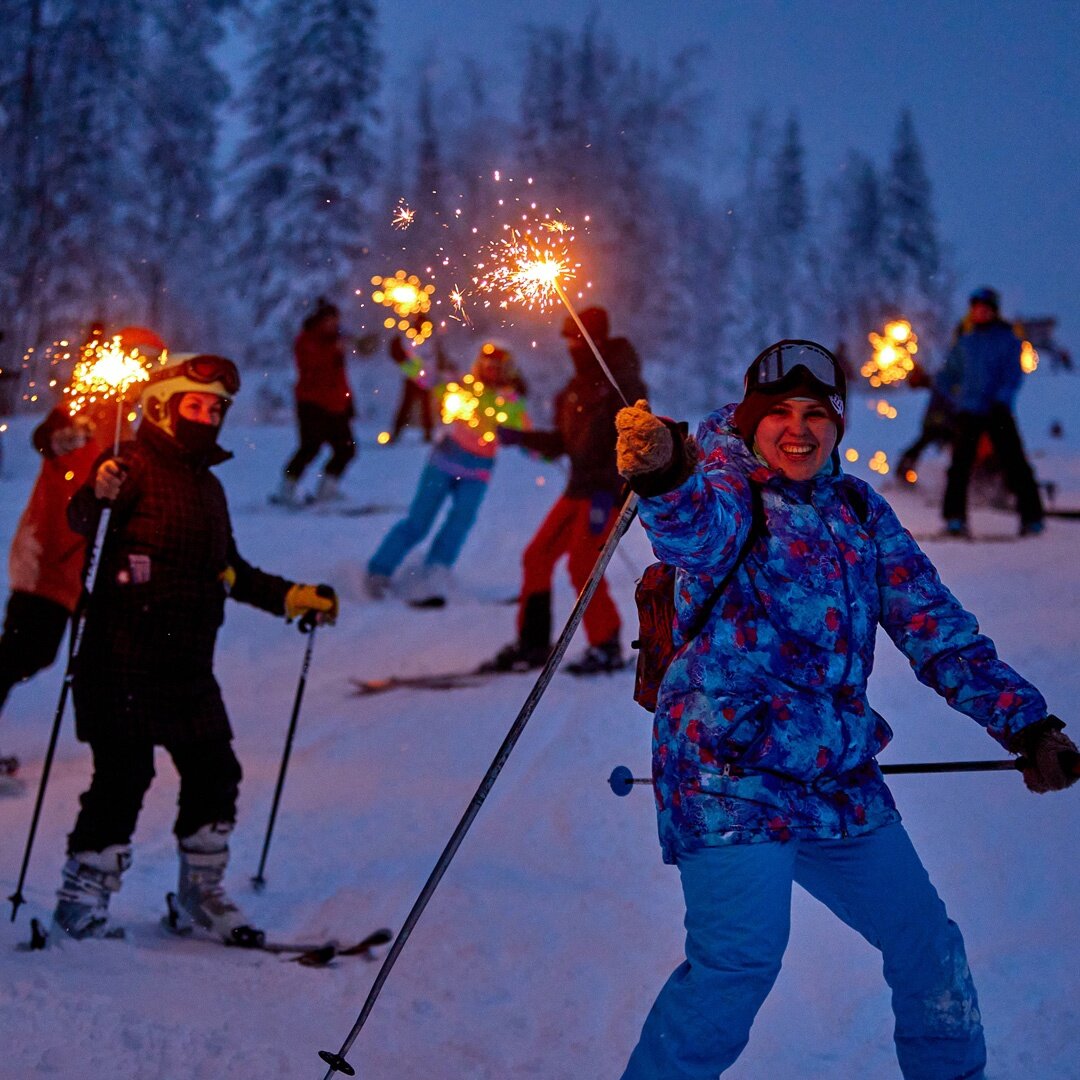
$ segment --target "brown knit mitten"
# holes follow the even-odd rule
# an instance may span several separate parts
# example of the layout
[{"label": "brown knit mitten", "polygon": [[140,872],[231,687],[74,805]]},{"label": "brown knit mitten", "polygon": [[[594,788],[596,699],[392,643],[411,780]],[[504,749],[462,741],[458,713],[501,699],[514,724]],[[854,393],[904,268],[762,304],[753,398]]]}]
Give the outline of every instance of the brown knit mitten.
[{"label": "brown knit mitten", "polygon": [[617,442],[616,446],[617,466],[619,473],[628,480],[643,474],[660,472],[670,465],[674,451],[674,439],[669,426],[661,419],[652,414],[646,400],[640,399],[633,406],[621,409],[616,416]]}]

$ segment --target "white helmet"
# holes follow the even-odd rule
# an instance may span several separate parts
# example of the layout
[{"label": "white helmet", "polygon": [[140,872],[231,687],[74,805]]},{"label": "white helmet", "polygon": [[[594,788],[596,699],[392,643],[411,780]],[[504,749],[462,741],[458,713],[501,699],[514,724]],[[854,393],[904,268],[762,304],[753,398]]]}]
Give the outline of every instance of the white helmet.
[{"label": "white helmet", "polygon": [[142,393],[141,402],[144,418],[170,435],[174,435],[172,414],[167,407],[169,400],[175,395],[191,392],[214,394],[222,398],[228,406],[241,385],[237,366],[230,360],[213,354],[187,353],[183,354],[171,354],[167,364],[153,371]]}]

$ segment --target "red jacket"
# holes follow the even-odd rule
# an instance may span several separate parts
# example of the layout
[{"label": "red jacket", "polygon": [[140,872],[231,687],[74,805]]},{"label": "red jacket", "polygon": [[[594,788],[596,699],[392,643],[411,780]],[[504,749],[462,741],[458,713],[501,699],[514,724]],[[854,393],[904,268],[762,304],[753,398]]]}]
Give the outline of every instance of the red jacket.
[{"label": "red jacket", "polygon": [[70,423],[65,410],[58,408],[34,432],[34,443],[44,456],[41,470],[16,530],[9,556],[9,582],[11,590],[30,593],[58,603],[73,612],[81,595],[86,539],[70,529],[67,519],[67,507],[72,495],[89,479],[94,463],[106,447],[92,438],[82,447],[60,456],[53,455],[50,436],[58,429]]},{"label": "red jacket", "polygon": [[303,329],[294,342],[294,352],[298,373],[295,394],[297,402],[312,404],[334,414],[353,413],[352,398],[346,375],[345,352],[339,336],[329,337]]}]

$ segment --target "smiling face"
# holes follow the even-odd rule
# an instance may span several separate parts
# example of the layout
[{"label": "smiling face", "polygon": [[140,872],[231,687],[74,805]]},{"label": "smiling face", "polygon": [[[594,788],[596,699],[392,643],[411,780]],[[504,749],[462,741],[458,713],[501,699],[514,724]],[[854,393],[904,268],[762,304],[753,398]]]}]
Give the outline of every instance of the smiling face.
[{"label": "smiling face", "polygon": [[812,479],[827,464],[837,441],[837,428],[826,407],[817,400],[800,398],[785,398],[777,401],[766,413],[757,426],[754,438],[754,447],[769,467],[778,471],[790,479],[799,481]]}]

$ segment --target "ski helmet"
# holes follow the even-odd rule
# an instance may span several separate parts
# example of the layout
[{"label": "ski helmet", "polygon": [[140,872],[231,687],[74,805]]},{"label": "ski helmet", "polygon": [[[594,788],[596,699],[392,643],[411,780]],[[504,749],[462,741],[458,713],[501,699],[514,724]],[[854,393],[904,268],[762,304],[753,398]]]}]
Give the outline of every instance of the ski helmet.
[{"label": "ski helmet", "polygon": [[212,354],[188,354],[173,354],[166,365],[152,372],[142,394],[141,401],[144,418],[170,435],[175,435],[175,418],[168,404],[174,396],[190,392],[214,394],[221,398],[227,407],[241,386],[237,368],[231,360]]}]

